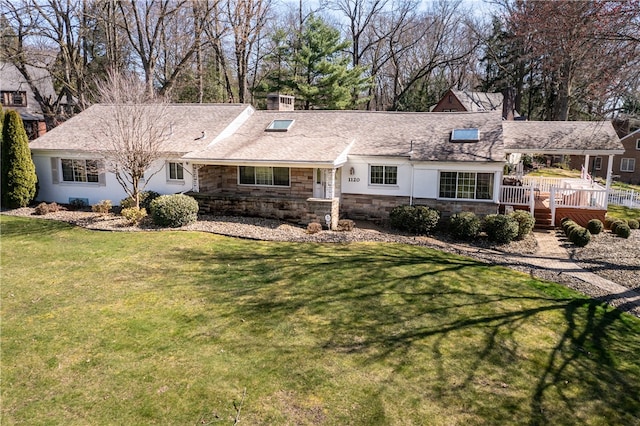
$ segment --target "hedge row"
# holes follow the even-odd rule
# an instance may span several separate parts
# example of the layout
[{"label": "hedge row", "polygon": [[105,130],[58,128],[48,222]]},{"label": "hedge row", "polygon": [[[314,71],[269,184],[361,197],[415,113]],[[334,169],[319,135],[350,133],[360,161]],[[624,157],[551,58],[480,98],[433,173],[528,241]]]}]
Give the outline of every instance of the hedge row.
[{"label": "hedge row", "polygon": [[584,247],[590,242],[591,238],[591,233],[588,229],[581,226],[572,220],[568,218],[563,218],[561,221],[561,225],[568,239],[576,245],[580,247]]},{"label": "hedge row", "polygon": [[[507,243],[517,239],[523,239],[531,232],[535,224],[535,220],[527,211],[516,211],[508,215],[496,214],[486,216],[483,220],[472,212],[463,212],[452,215],[446,223],[446,230],[455,238],[461,240],[473,240],[484,230],[490,240],[499,243]],[[390,212],[389,224],[396,229],[414,234],[428,234],[435,230],[439,223],[440,213],[436,210],[423,206],[408,206],[397,206]]]}]

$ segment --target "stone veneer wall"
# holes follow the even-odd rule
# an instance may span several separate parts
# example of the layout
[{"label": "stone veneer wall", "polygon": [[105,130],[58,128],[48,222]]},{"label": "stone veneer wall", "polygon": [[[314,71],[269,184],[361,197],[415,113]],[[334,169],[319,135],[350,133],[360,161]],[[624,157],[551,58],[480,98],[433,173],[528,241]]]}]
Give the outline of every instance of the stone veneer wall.
[{"label": "stone veneer wall", "polygon": [[326,226],[325,215],[331,214],[331,228],[335,230],[339,217],[340,203],[338,198],[330,199],[320,199],[312,198],[313,190],[313,169],[295,168],[291,169],[290,187],[273,187],[238,185],[237,166],[206,166],[199,169],[200,193],[190,193],[198,202],[200,206],[200,212],[204,214],[221,214],[262,217],[283,220],[305,225],[316,221]]},{"label": "stone veneer wall", "polygon": [[[382,221],[388,219],[390,211],[396,206],[409,204],[411,198],[404,196],[392,196],[349,194],[342,194],[341,205],[341,215],[350,219],[363,220]],[[490,202],[456,201],[430,199],[414,198],[413,205],[424,205],[438,210],[444,218],[463,211],[471,211],[478,215],[483,216],[496,213],[498,212],[498,204]]]}]

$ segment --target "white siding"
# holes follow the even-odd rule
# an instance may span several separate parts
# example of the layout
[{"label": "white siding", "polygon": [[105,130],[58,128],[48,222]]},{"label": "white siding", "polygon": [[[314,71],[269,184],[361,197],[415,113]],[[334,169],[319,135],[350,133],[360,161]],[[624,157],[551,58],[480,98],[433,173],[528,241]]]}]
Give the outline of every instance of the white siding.
[{"label": "white siding", "polygon": [[[46,202],[69,203],[70,199],[76,198],[87,199],[90,205],[96,204],[102,200],[111,200],[113,205],[119,205],[121,200],[128,196],[118,182],[114,174],[106,171],[105,184],[91,183],[63,182],[61,176],[58,183],[53,183],[52,158],[75,158],[98,159],[89,155],[84,156],[74,153],[40,154],[36,152],[33,156],[38,178],[39,190],[37,200]],[[149,181],[144,190],[152,190],[162,194],[172,194],[192,190],[192,182],[191,167],[183,162],[184,168],[184,180],[179,182],[168,180],[168,172],[165,159],[157,162],[148,170],[153,171],[159,170]],[[57,174],[61,175],[60,166]],[[181,162],[176,159],[170,161]]]}]

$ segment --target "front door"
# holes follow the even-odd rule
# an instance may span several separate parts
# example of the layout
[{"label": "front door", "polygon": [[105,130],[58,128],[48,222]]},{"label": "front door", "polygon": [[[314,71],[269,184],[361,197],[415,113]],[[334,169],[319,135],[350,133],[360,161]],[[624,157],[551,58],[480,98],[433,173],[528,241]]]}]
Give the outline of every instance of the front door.
[{"label": "front door", "polygon": [[326,194],[326,169],[316,168],[314,171],[314,181],[313,198],[325,198]]}]

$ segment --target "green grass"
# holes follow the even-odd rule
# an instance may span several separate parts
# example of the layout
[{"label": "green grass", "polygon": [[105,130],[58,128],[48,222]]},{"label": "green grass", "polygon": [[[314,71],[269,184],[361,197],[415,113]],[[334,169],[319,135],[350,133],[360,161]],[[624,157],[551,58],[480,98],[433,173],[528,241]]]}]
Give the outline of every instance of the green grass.
[{"label": "green grass", "polygon": [[572,170],[553,167],[547,167],[534,170],[526,174],[529,176],[556,177],[561,178],[580,178],[580,170]]},{"label": "green grass", "polygon": [[633,219],[640,220],[640,209],[610,204],[609,203],[607,211],[607,216],[612,217],[618,219],[627,219],[625,220]]},{"label": "green grass", "polygon": [[299,244],[248,241],[192,232],[117,233],[88,231],[52,221],[1,216],[2,424],[173,424],[232,424],[240,408],[240,424],[418,425],[493,424],[638,424],[640,420],[640,320],[564,288],[510,270],[416,246],[372,243],[341,245]]}]

